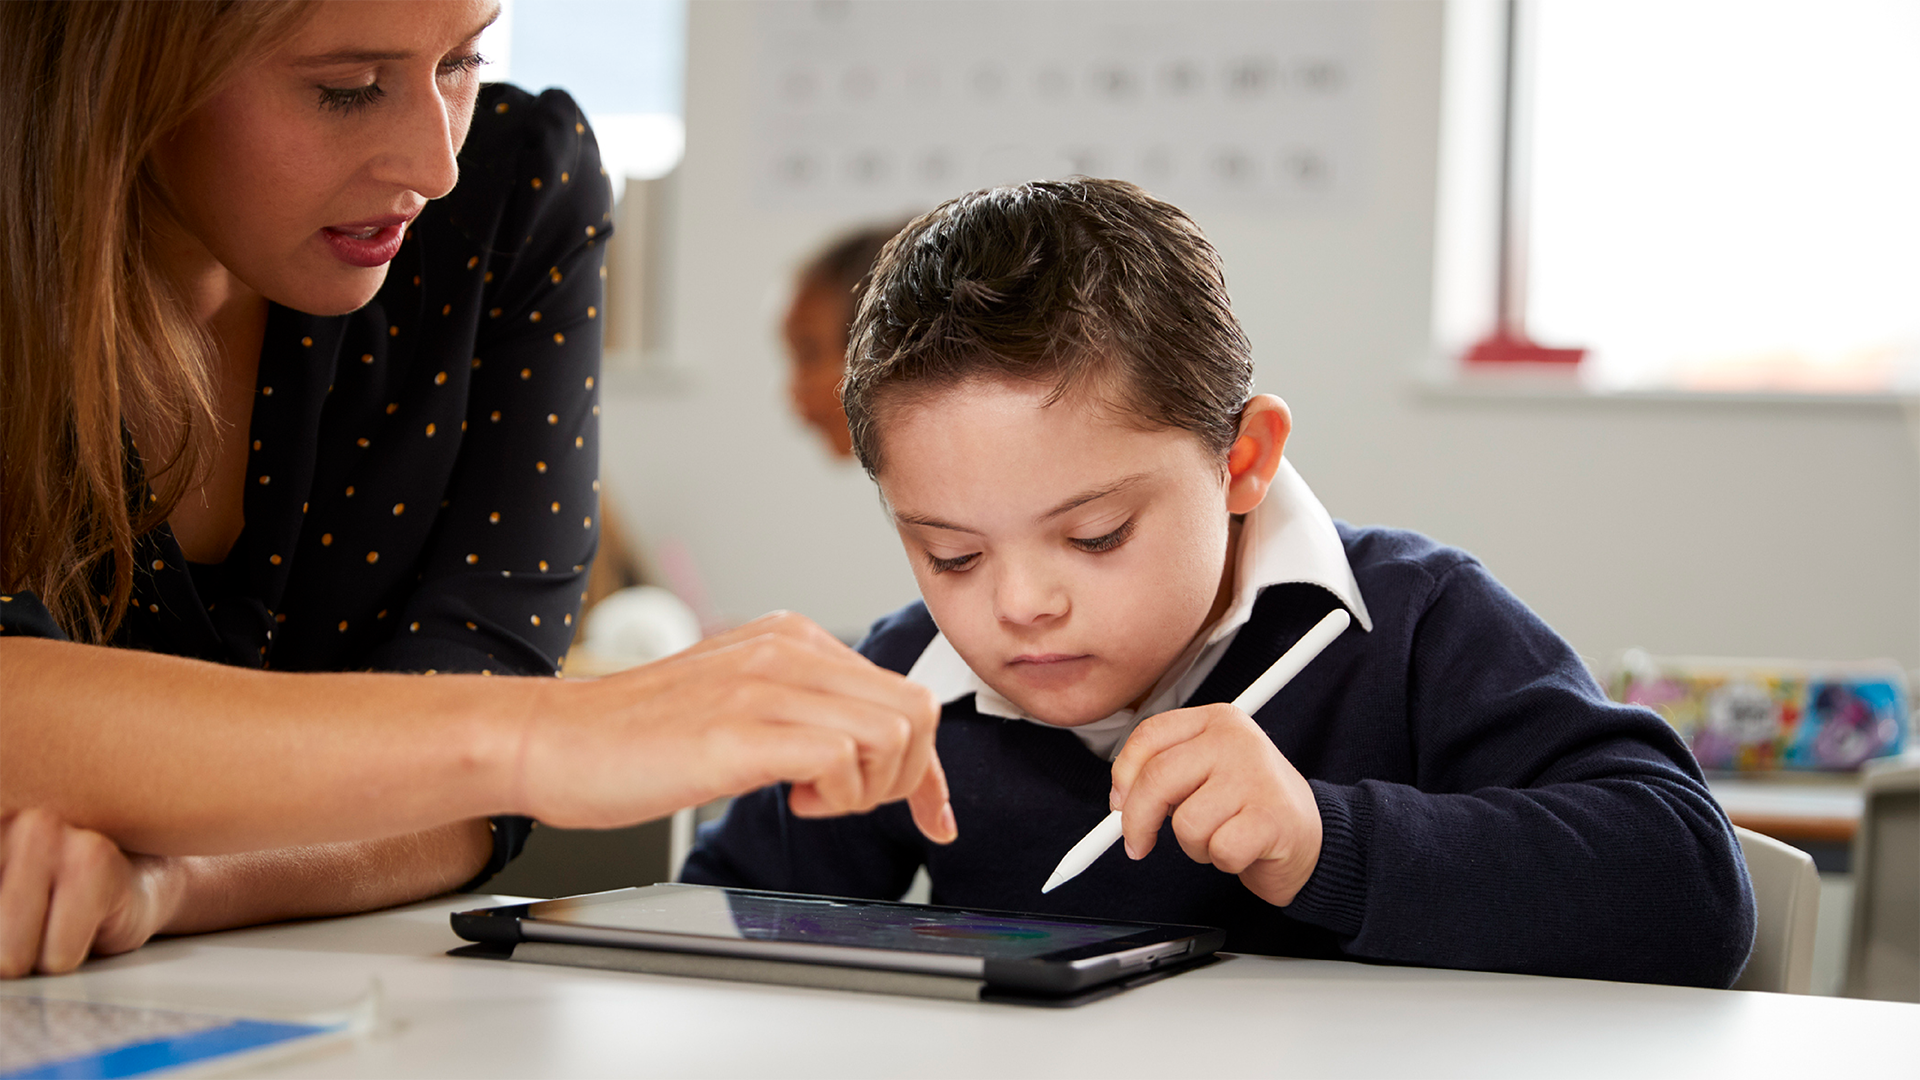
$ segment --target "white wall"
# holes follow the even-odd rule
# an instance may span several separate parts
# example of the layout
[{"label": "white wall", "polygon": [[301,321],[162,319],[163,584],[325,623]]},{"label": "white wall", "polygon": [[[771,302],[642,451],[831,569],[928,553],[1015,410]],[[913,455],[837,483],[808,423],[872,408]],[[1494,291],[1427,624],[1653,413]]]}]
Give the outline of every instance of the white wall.
[{"label": "white wall", "polygon": [[756,44],[746,4],[696,3],[689,10],[685,158],[675,182],[680,221],[672,246],[671,348],[684,377],[678,390],[624,389],[618,372],[609,374],[603,408],[603,474],[636,531],[652,546],[669,537],[687,546],[720,612],[739,621],[777,607],[802,611],[840,635],[857,636],[874,619],[917,597],[910,572],[869,481],[856,465],[832,462],[786,407],[784,358],[776,332],[793,269],[828,236],[849,223],[840,216],[768,213],[755,207],[751,177],[749,89]]},{"label": "white wall", "polygon": [[[1443,8],[1438,3],[1375,4],[1366,191],[1343,209],[1286,215],[1196,214],[1225,257],[1238,311],[1257,348],[1260,387],[1286,396],[1297,415],[1292,457],[1337,517],[1415,528],[1473,551],[1592,660],[1634,645],[1664,652],[1807,657],[1890,657],[1920,668],[1920,447],[1897,405],[1784,402],[1552,400],[1443,395],[1422,390],[1414,374],[1428,347]],[[686,159],[681,170],[673,310],[674,353],[689,374],[678,392],[645,392],[609,377],[604,471],[632,523],[650,542],[673,536],[693,551],[719,608],[736,618],[790,606],[846,634],[914,596],[910,573],[859,469],[830,464],[785,408],[782,359],[773,330],[791,266],[844,219],[757,209],[748,172],[753,12],[743,4],[696,3],[690,11]]]}]

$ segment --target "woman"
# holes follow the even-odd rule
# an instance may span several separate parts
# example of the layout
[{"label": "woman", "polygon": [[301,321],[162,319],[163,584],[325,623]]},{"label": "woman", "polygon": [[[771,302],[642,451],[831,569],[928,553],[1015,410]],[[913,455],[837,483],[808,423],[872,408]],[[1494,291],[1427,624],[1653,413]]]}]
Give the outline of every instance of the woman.
[{"label": "woman", "polygon": [[556,674],[594,545],[599,269],[609,198],[591,135],[568,97],[477,84],[475,39],[498,12],[493,0],[417,4],[39,3],[0,4],[6,102],[0,112],[0,343],[5,413],[0,592],[0,814],[0,975],[69,970],[92,951],[134,948],[149,936],[394,904],[482,880],[514,854],[530,817],[570,827],[625,825],[783,778],[802,813],[852,812],[907,796],[930,837],[955,834],[931,740],[936,710],[926,693],[866,663],[803,619],[772,616],[663,662],[596,683],[487,677]]}]

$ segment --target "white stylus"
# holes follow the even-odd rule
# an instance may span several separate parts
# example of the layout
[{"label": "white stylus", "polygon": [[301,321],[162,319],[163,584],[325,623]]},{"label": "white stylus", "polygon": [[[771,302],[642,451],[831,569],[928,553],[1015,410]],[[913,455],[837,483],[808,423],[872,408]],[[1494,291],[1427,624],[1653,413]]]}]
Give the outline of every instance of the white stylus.
[{"label": "white stylus", "polygon": [[[1232,702],[1235,707],[1250,715],[1262,707],[1326,647],[1351,625],[1351,617],[1345,609],[1337,607],[1317,623]],[[1047,893],[1082,873],[1122,836],[1122,813],[1116,809],[1070,849],[1050,876],[1041,891]]]}]

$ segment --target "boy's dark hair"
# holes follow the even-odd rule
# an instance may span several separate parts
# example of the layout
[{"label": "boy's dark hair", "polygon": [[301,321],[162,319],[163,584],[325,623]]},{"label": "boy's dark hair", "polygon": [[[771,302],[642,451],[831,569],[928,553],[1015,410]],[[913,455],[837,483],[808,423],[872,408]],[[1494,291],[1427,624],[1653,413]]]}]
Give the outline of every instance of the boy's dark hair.
[{"label": "boy's dark hair", "polygon": [[1196,225],[1179,209],[1124,181],[1078,177],[982,190],[953,199],[910,223],[882,249],[851,326],[843,400],[855,453],[871,476],[881,469],[879,419],[882,403],[902,393],[944,389],[982,375],[1052,383],[1052,402],[1083,386],[1126,415],[1150,427],[1190,430],[1224,461],[1252,386],[1251,347],[1232,312],[1218,255]]},{"label": "boy's dark hair", "polygon": [[813,256],[800,270],[796,280],[803,286],[818,284],[840,294],[851,304],[856,290],[866,279],[876,259],[887,242],[905,226],[906,222],[897,219],[889,224],[863,227],[837,237],[830,245]]}]

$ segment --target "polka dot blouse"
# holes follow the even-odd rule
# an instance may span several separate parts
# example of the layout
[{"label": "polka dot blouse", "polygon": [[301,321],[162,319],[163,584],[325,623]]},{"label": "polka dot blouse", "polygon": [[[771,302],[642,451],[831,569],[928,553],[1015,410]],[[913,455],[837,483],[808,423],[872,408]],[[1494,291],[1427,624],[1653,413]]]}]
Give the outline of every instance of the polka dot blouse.
[{"label": "polka dot blouse", "polygon": [[[117,644],[221,662],[274,669],[553,674],[570,643],[597,537],[597,380],[602,334],[602,254],[610,223],[610,191],[591,135],[571,98],[557,90],[535,97],[508,85],[485,87],[460,159],[460,184],[417,218],[374,301],[350,315],[320,318],[277,306],[269,314],[251,423],[244,530],[224,563],[190,566],[165,527],[139,541],[134,596]],[[17,593],[0,602],[5,633],[60,635],[35,597]]]}]

